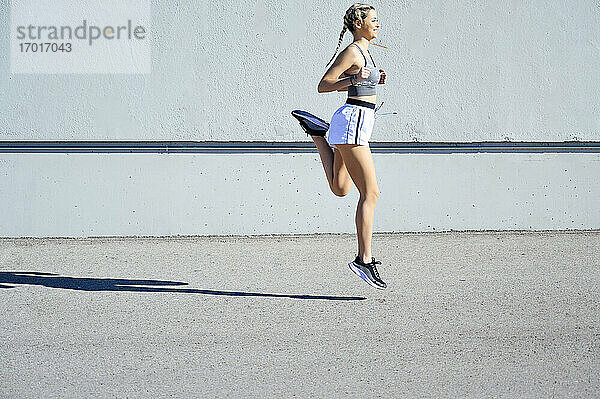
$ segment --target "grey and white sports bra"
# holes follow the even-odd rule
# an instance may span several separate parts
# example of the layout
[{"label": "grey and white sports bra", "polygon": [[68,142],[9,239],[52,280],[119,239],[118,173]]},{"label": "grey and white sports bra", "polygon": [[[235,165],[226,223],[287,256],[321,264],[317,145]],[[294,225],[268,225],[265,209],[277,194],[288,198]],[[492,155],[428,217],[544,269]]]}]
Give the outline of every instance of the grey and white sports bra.
[{"label": "grey and white sports bra", "polygon": [[[367,49],[367,52],[372,62],[370,65],[363,51],[356,43],[352,43],[357,47],[363,56],[365,63],[364,67],[371,69],[371,72],[368,78],[354,85],[348,86],[348,96],[368,96],[376,94],[376,87],[379,82],[381,73],[372,60],[373,60]],[[344,73],[345,76],[351,76],[351,75]]]}]

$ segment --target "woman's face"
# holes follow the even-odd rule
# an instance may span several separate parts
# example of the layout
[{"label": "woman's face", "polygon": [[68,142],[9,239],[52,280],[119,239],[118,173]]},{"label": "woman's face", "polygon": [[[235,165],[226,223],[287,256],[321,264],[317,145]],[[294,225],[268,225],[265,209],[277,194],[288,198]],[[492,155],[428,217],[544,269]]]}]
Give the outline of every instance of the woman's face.
[{"label": "woman's face", "polygon": [[378,30],[380,26],[377,15],[375,10],[369,10],[367,16],[360,26],[360,29],[356,29],[368,40],[371,40],[377,37]]}]

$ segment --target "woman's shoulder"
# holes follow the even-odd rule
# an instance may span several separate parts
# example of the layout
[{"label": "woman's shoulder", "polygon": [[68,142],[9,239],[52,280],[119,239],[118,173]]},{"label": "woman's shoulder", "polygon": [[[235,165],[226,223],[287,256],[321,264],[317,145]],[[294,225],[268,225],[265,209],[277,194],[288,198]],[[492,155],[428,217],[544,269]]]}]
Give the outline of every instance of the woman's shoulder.
[{"label": "woman's shoulder", "polygon": [[353,57],[353,58],[362,59],[362,57],[360,53],[359,54],[359,49],[355,48],[358,47],[352,44],[354,43],[351,43],[343,49],[340,53],[340,55],[344,54],[345,55],[349,55]]},{"label": "woman's shoulder", "polygon": [[355,43],[350,43],[345,47],[343,51],[350,51],[356,53],[360,52]]}]

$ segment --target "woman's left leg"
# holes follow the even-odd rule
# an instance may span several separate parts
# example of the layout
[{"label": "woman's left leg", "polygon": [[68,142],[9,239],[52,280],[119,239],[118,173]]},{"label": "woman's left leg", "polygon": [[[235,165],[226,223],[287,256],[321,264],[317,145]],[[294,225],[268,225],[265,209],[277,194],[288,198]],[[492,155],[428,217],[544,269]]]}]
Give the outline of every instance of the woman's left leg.
[{"label": "woman's left leg", "polygon": [[343,197],[348,194],[352,186],[352,182],[340,152],[337,148],[333,151],[325,138],[318,136],[311,136],[318,150],[321,160],[331,191],[337,196]]}]

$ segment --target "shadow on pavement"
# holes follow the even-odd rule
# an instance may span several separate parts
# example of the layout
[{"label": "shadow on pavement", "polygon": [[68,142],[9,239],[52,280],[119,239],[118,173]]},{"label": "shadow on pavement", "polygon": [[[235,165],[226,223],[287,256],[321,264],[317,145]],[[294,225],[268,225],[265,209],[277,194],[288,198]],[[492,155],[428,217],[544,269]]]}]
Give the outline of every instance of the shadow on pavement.
[{"label": "shadow on pavement", "polygon": [[177,286],[184,286],[189,283],[174,281],[117,279],[102,278],[68,277],[50,273],[19,271],[0,272],[0,289],[14,288],[14,285],[35,285],[56,288],[85,291],[113,291],[146,292],[186,293],[227,296],[285,298],[323,300],[364,300],[364,297],[349,297],[335,296],[279,294],[232,291],[206,290],[187,288],[173,288]]}]

